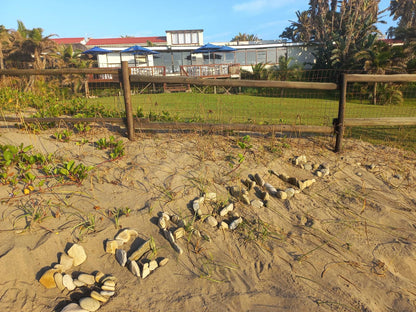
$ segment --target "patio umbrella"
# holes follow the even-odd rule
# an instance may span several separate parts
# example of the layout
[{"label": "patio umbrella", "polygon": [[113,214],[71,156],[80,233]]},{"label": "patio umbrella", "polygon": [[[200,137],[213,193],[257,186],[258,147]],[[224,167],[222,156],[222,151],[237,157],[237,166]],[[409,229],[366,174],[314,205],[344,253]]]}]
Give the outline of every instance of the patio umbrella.
[{"label": "patio umbrella", "polygon": [[95,56],[99,55],[100,54],[106,54],[107,64],[108,67],[108,58],[107,54],[113,52],[113,51],[101,48],[97,46],[96,46],[92,48],[82,52],[82,54],[89,54]]},{"label": "patio umbrella", "polygon": [[[228,46],[220,46],[208,43],[191,52],[192,53],[208,53],[209,57],[209,63],[210,61],[210,53],[217,52],[228,52],[237,50],[233,48]],[[215,58],[214,61],[215,63]]]},{"label": "patio umbrella", "polygon": [[[134,45],[120,52],[120,56],[121,58],[121,53],[131,53],[134,55],[146,55],[155,54],[159,54],[159,52],[148,49],[147,48],[136,45]],[[134,58],[135,64],[136,67],[136,58]]]}]

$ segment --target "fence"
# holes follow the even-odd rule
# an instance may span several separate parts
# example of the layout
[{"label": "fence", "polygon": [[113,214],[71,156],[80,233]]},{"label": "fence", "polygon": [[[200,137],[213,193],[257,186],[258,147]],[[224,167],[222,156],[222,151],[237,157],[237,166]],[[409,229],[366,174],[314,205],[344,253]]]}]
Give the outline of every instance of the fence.
[{"label": "fence", "polygon": [[[38,103],[32,104],[37,110],[35,117],[25,116],[24,122],[42,122],[63,121],[71,123],[92,121],[126,124],[129,139],[133,139],[135,129],[189,130],[212,131],[248,131],[276,133],[281,132],[310,132],[326,134],[337,133],[335,151],[341,151],[343,135],[346,127],[382,125],[416,125],[416,107],[413,94],[405,97],[409,105],[374,105],[366,102],[363,89],[367,88],[367,96],[377,76],[361,75],[343,75],[340,85],[328,81],[338,81],[337,74],[333,72],[324,75],[319,71],[275,72],[276,80],[207,79],[181,76],[132,75],[125,62],[121,70],[116,68],[33,70],[1,70],[0,74],[4,77],[24,76],[27,84],[33,76],[42,76],[49,85],[58,82],[64,85],[65,77],[78,77],[89,98],[67,100],[64,96],[50,106],[55,110],[51,113]],[[414,75],[391,75],[376,81],[379,85],[379,95],[382,95],[383,84],[400,81],[415,82]],[[192,86],[187,93],[164,93],[166,85],[183,85]],[[23,122],[21,117],[6,116],[4,106],[10,102],[10,97],[2,99],[0,93],[0,99],[4,104],[1,111],[4,121]],[[111,75],[111,80],[99,80],[88,87],[88,78],[92,75]],[[18,107],[24,102],[21,98],[21,93],[16,94],[11,106]],[[18,82],[10,80],[9,84],[17,89]],[[406,89],[413,90],[413,85],[406,85]],[[76,111],[78,107],[84,108],[84,112]],[[66,114],[73,117],[59,117]],[[84,104],[84,100],[88,102],[88,107]]]}]

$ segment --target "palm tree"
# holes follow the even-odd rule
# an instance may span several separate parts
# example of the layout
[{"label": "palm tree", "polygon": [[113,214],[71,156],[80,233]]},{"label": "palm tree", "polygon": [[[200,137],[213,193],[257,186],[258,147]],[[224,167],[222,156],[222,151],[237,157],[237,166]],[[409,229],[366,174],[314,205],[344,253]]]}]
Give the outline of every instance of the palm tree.
[{"label": "palm tree", "polygon": [[239,32],[239,34],[235,36],[231,39],[232,42],[237,41],[257,41],[260,39],[256,36],[258,35],[243,33]]},{"label": "palm tree", "polygon": [[0,69],[4,69],[5,68],[4,63],[4,54],[3,50],[6,49],[4,48],[10,44],[10,37],[9,30],[8,30],[2,25],[0,25]]}]

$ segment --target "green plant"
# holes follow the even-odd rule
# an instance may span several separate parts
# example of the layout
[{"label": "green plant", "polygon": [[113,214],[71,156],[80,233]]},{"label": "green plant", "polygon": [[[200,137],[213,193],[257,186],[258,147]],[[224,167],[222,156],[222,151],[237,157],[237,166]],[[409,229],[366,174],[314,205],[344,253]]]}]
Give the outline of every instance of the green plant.
[{"label": "green plant", "polygon": [[81,221],[72,228],[73,233],[78,230],[77,236],[79,240],[82,240],[83,234],[91,232],[95,232],[96,228],[96,216],[92,214],[90,214],[86,217],[81,215]]},{"label": "green plant", "polygon": [[[249,135],[245,135],[242,139],[237,142],[237,144],[240,148],[242,151],[242,153],[238,153],[236,158],[230,155],[227,157],[229,161],[229,165],[233,169],[226,174],[227,175],[238,169],[244,161],[247,154],[250,150],[251,150],[252,146],[250,143],[251,139]],[[234,159],[237,159],[237,165],[235,168],[234,165]]]},{"label": "green plant", "polygon": [[115,160],[120,158],[125,155],[124,143],[120,139],[115,145],[113,149],[109,154],[111,160]]},{"label": "green plant", "polygon": [[30,229],[34,224],[38,224],[44,221],[46,218],[51,217],[50,212],[50,203],[49,201],[44,204],[42,201],[30,200],[25,203],[19,203],[18,208],[22,213],[16,217],[13,223],[14,228],[16,225],[17,221],[23,218],[25,221],[25,225],[24,229]]},{"label": "green plant", "polygon": [[90,140],[83,138],[79,141],[75,143],[77,144],[75,145],[84,145],[90,142],[88,141]]},{"label": "green plant", "polygon": [[55,132],[54,136],[56,140],[57,140],[61,142],[68,142],[70,140],[70,136],[72,136],[73,132],[67,129],[65,129],[60,132]]},{"label": "green plant", "polygon": [[115,208],[112,210],[108,212],[108,214],[111,219],[112,216],[114,220],[115,228],[118,229],[122,228],[122,227],[119,222],[119,220],[121,216],[125,216],[127,217],[130,215],[131,211],[132,210],[128,207],[124,207],[122,208]]},{"label": "green plant", "polygon": [[74,124],[75,129],[77,129],[78,133],[80,133],[84,134],[90,131],[91,129],[91,128],[88,123],[84,122],[81,122]]},{"label": "green plant", "polygon": [[77,164],[72,160],[73,161],[68,161],[63,163],[62,167],[58,167],[54,169],[54,174],[59,174],[77,183],[81,183],[88,175],[88,172],[93,169],[93,166],[85,166],[85,165],[81,163]]}]

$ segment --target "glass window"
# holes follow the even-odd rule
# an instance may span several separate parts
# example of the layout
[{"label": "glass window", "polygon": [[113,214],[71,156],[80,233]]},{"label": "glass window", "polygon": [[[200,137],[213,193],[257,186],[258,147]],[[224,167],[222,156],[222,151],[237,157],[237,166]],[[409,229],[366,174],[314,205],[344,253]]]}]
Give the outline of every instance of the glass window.
[{"label": "glass window", "polygon": [[192,42],[190,43],[197,44],[198,44],[198,33],[194,32],[192,34]]},{"label": "glass window", "polygon": [[172,44],[178,44],[178,34],[176,33],[172,33]]},{"label": "glass window", "polygon": [[275,64],[279,61],[277,59],[276,48],[268,48],[267,51],[267,62],[271,64]]},{"label": "glass window", "polygon": [[179,33],[178,36],[178,40],[179,38],[178,43],[180,44],[184,44],[185,42],[185,38],[184,33]]},{"label": "glass window", "polygon": [[236,63],[240,64],[241,65],[246,65],[246,52],[244,51],[236,51],[235,53],[236,59]]},{"label": "glass window", "polygon": [[264,50],[257,50],[257,57],[256,61],[257,63],[261,63],[265,64],[267,61],[266,55],[267,55],[265,48]]},{"label": "glass window", "polygon": [[225,59],[226,63],[234,63],[234,61],[235,53],[233,52],[229,52],[225,53]]},{"label": "glass window", "polygon": [[257,64],[256,63],[256,51],[247,51],[247,63],[245,65]]},{"label": "glass window", "polygon": [[186,44],[190,44],[191,42],[191,33],[185,33],[185,42]]}]

